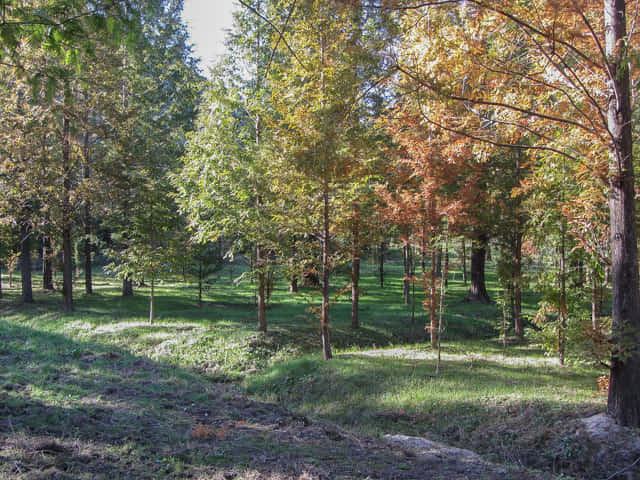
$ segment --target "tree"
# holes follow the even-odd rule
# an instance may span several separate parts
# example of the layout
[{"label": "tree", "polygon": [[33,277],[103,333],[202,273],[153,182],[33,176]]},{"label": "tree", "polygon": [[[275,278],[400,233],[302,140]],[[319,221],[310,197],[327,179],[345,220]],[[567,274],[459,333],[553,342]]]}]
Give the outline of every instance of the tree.
[{"label": "tree", "polygon": [[[424,62],[426,55],[436,55],[430,47],[411,65],[400,65],[400,69],[445,101],[460,103],[485,111],[492,122],[527,131],[535,138],[528,148],[576,158],[587,164],[607,150],[610,157],[609,194],[612,264],[612,312],[615,349],[612,360],[608,411],[620,424],[640,426],[640,332],[640,286],[638,276],[637,241],[632,153],[633,143],[630,94],[631,90],[629,62],[633,59],[634,38],[628,38],[625,0],[605,0],[601,6],[590,2],[554,2],[542,0],[531,3],[501,1],[469,0],[460,4],[443,0],[423,4],[448,9],[454,22],[437,29],[432,25],[425,35],[426,22],[412,21],[409,42],[424,44],[441,37],[446,45],[439,58],[456,67],[447,69],[437,62]],[[488,142],[499,143],[495,138],[479,130],[480,121],[474,124],[448,123],[445,127]],[[578,148],[567,148],[561,129],[574,126],[579,132],[582,141]],[[416,9],[411,15],[433,15],[423,9]],[[541,96],[551,101],[535,102]],[[437,118],[427,115],[430,121],[439,122]],[[522,97],[523,91],[534,95]],[[429,71],[418,68],[427,66]]]},{"label": "tree", "polygon": [[[284,12],[285,8],[276,8],[274,2],[258,0],[250,3],[242,2],[245,8],[235,13],[235,25],[228,41],[230,55],[219,64],[206,91],[196,130],[189,140],[182,170],[176,178],[181,209],[189,218],[189,226],[193,230],[197,241],[216,241],[221,238],[234,239],[233,250],[255,249],[255,260],[252,273],[257,277],[257,307],[258,327],[261,332],[267,332],[266,304],[269,263],[280,246],[281,240],[275,218],[273,184],[277,183],[278,176],[271,146],[273,115],[267,100],[271,88],[267,74],[277,52],[272,46],[275,36],[265,20],[269,16],[276,18]],[[201,181],[202,174],[207,180],[207,184]]]},{"label": "tree", "polygon": [[368,11],[361,2],[334,2],[326,0],[290,2],[297,7],[287,30],[287,46],[291,55],[283,59],[271,73],[273,88],[272,101],[281,118],[279,131],[283,158],[303,181],[291,194],[298,198],[295,218],[309,218],[309,224],[301,233],[312,233],[321,245],[322,278],[321,282],[322,298],[320,326],[325,360],[332,357],[329,334],[330,286],[331,272],[337,260],[334,242],[340,205],[353,206],[350,185],[358,179],[367,158],[358,142],[366,125],[362,120],[366,114],[366,94],[372,80],[368,75],[378,63],[367,45],[363,31],[366,27]]}]

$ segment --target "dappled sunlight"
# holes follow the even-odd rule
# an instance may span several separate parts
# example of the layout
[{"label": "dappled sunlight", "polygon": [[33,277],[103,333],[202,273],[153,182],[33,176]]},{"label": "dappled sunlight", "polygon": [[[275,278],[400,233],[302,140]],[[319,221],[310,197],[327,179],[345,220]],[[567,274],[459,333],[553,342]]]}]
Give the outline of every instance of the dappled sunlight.
[{"label": "dappled sunlight", "polygon": [[94,334],[113,333],[118,332],[123,330],[139,328],[152,329],[170,329],[174,330],[185,329],[202,330],[203,328],[201,324],[181,322],[169,323],[156,322],[152,323],[140,321],[142,322],[120,322],[108,324],[103,324],[92,328]]},{"label": "dappled sunlight", "polygon": [[[467,362],[472,366],[476,361],[490,362],[503,365],[526,366],[559,366],[557,358],[543,357],[515,357],[495,354],[481,353],[456,354],[443,352],[441,355],[442,360],[449,361],[460,361]],[[438,355],[437,351],[431,350],[416,350],[405,348],[390,348],[388,349],[366,350],[357,352],[357,355],[372,357],[383,357],[416,360],[436,360]]]}]

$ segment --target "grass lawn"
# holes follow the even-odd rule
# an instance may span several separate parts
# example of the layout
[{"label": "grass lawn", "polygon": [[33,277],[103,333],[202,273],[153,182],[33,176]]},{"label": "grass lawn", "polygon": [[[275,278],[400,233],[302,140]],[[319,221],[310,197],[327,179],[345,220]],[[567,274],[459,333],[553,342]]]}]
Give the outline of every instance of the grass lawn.
[{"label": "grass lawn", "polygon": [[[214,461],[210,458],[170,460],[151,452],[153,438],[140,439],[138,432],[152,424],[151,434],[183,441],[189,430],[184,418],[160,415],[172,402],[185,409],[210,399],[210,381],[234,382],[255,398],[278,403],[310,418],[329,420],[355,432],[373,435],[396,433],[425,436],[477,451],[491,460],[543,468],[566,465],[583,452],[567,441],[572,419],[603,411],[606,398],[598,394],[596,380],[603,370],[573,360],[564,368],[532,346],[509,346],[505,357],[497,337],[502,316],[497,307],[465,303],[466,289],[458,274],[453,274],[447,299],[441,373],[435,378],[435,355],[425,343],[425,316],[417,296],[415,322],[411,322],[410,307],[402,305],[400,265],[387,264],[385,289],[379,287],[372,264],[364,267],[360,330],[349,327],[350,302],[347,295],[337,299],[331,310],[331,338],[336,358],[328,363],[321,360],[318,319],[309,317],[306,307],[320,298],[310,290],[293,296],[282,282],[276,285],[268,312],[269,334],[257,334],[253,287],[248,280],[234,285],[227,270],[220,273],[206,292],[205,305],[198,309],[196,286],[175,281],[157,287],[156,321],[149,325],[147,288],[138,288],[133,298],[121,298],[117,281],[97,274],[94,296],[77,295],[75,313],[61,314],[59,295],[35,291],[36,305],[17,305],[18,290],[7,289],[7,278],[3,278],[4,296],[0,304],[0,405],[5,404],[11,424],[0,425],[0,430],[17,434],[52,432],[65,439],[91,432],[76,424],[84,420],[96,425],[95,437],[111,445],[104,454],[118,457],[126,451],[145,465]],[[492,270],[488,272],[489,293],[495,298],[499,295]],[[535,295],[525,296],[525,312],[534,312]],[[336,292],[348,282],[339,276]],[[115,448],[110,440],[123,439]]]}]

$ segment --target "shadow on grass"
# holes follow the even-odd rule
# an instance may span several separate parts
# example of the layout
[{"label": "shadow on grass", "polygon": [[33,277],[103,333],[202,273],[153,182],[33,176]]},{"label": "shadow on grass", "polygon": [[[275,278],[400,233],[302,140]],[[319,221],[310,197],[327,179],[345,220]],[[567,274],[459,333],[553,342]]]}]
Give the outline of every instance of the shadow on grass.
[{"label": "shadow on grass", "polygon": [[436,360],[420,360],[366,357],[356,354],[340,355],[329,363],[317,357],[307,357],[275,366],[260,375],[245,380],[249,392],[265,399],[274,399],[302,414],[339,423],[366,434],[388,433],[425,436],[486,454],[495,461],[521,463],[530,467],[551,469],[571,460],[569,451],[558,450],[556,446],[575,433],[575,420],[601,412],[604,408],[604,397],[594,397],[596,370],[574,370],[558,367],[543,368],[502,364],[497,361],[476,361],[472,364],[465,358],[444,361],[439,378],[434,377]]},{"label": "shadow on grass", "polygon": [[[436,468],[443,478],[456,478],[451,472],[467,471],[471,467],[444,461],[437,466],[420,459],[405,458],[399,465],[397,455],[390,448],[377,446],[368,453],[360,440],[348,438],[323,425],[311,424],[274,405],[263,404],[249,400],[230,387],[213,384],[207,376],[132,355],[124,350],[96,343],[74,341],[64,336],[0,320],[0,479],[85,479],[272,478],[281,480],[303,478],[361,478],[377,474],[383,478],[425,478]],[[193,436],[197,424],[201,427],[200,434]]]}]

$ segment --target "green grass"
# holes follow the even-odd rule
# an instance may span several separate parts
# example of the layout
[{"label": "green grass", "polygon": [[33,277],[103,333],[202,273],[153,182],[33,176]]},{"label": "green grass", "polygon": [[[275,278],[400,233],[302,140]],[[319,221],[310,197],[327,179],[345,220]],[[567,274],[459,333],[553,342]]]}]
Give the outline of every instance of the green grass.
[{"label": "green grass", "polygon": [[[196,286],[175,281],[162,283],[157,290],[155,323],[148,324],[148,288],[138,288],[133,298],[121,298],[118,283],[97,274],[95,295],[76,294],[76,312],[61,314],[59,295],[36,291],[36,304],[19,306],[17,288],[7,290],[7,278],[3,278],[4,296],[0,313],[0,397],[12,413],[14,430],[52,432],[62,437],[73,437],[75,431],[90,437],[86,427],[78,428],[79,419],[96,417],[96,429],[106,429],[105,438],[132,438],[126,446],[110,447],[110,455],[121,456],[124,448],[131,448],[142,463],[151,462],[147,449],[161,436],[178,441],[189,435],[185,418],[173,417],[163,420],[154,413],[162,410],[162,398],[173,401],[180,390],[180,401],[188,405],[207,400],[207,382],[241,380],[242,388],[259,399],[277,402],[311,418],[330,420],[359,433],[378,435],[389,433],[421,435],[479,451],[494,460],[543,467],[574,454],[554,447],[569,430],[572,419],[603,410],[604,397],[596,395],[596,378],[604,372],[577,361],[563,368],[531,346],[509,346],[505,358],[497,338],[502,315],[496,306],[465,303],[466,289],[457,273],[450,282],[446,305],[442,368],[439,377],[435,378],[435,359],[425,343],[425,316],[418,293],[413,324],[410,308],[401,303],[401,266],[387,263],[385,289],[380,289],[371,264],[364,267],[360,330],[351,330],[349,295],[337,299],[331,310],[331,338],[336,358],[328,363],[320,359],[319,321],[307,312],[308,305],[319,303],[318,292],[307,291],[293,296],[282,281],[276,285],[268,312],[269,334],[257,334],[253,286],[247,280],[235,286],[226,270],[214,278],[202,308],[198,308]],[[379,349],[409,349],[421,358],[384,357]],[[152,420],[158,424],[144,441],[132,430]],[[494,298],[499,294],[493,270],[488,270],[488,288]],[[531,294],[524,297],[525,313],[534,313],[536,296]],[[103,392],[111,386],[123,393],[121,405]],[[152,411],[153,420],[136,418],[136,410]],[[335,279],[335,293],[349,282],[342,276]],[[107,415],[115,419],[105,427]],[[362,354],[375,349],[376,355]]]}]

